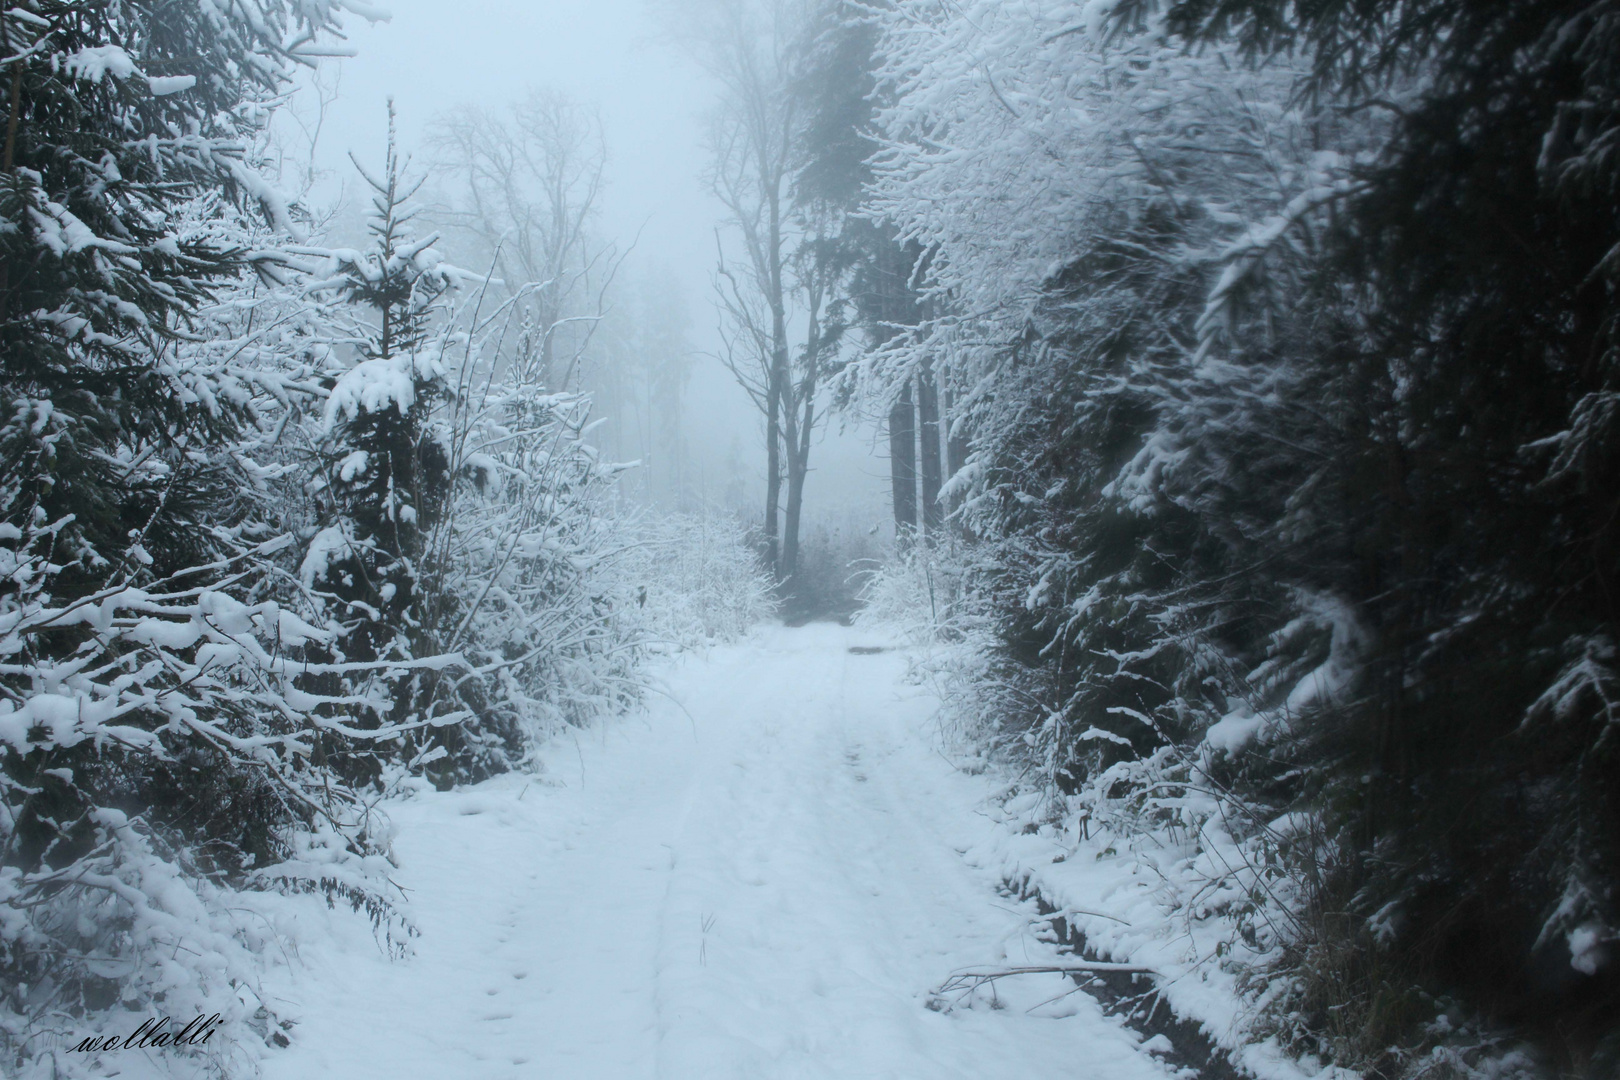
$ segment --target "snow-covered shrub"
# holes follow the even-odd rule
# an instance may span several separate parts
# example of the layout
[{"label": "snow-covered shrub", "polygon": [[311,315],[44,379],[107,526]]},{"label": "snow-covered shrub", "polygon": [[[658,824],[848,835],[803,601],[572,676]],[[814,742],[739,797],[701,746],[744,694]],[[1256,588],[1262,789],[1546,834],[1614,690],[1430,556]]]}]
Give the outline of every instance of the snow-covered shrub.
[{"label": "snow-covered shrub", "polygon": [[783,598],[782,616],[791,623],[816,618],[851,618],[860,605],[859,596],[866,574],[863,570],[883,555],[886,541],[865,515],[849,508],[827,509],[802,517],[795,572],[780,588]]},{"label": "snow-covered shrub", "polygon": [[1042,673],[1006,662],[1003,638],[1004,620],[996,605],[993,583],[1003,572],[993,546],[950,535],[931,543],[918,540],[865,567],[859,597],[861,605],[854,618],[855,624],[896,635],[912,647],[911,673],[929,684],[939,697],[941,729],[969,746],[1000,754],[1010,738],[1021,768],[1030,746],[1024,741],[1025,719],[1047,695],[1041,694]]},{"label": "snow-covered shrub", "polygon": [[0,1057],[0,1073],[74,1077],[94,1068],[94,1057],[63,1052],[85,1035],[107,1036],[132,1015],[219,1013],[227,1028],[182,1066],[218,1074],[281,1033],[273,1008],[253,995],[253,951],[266,941],[235,889],[317,890],[392,918],[371,805],[316,759],[323,742],[398,736],[384,727],[360,736],[355,722],[366,706],[312,691],[310,658],[335,636],[289,574],[292,549],[271,502],[280,465],[263,452],[310,389],[299,323],[255,324],[256,268],[273,278],[285,256],[267,230],[246,225],[249,205],[290,232],[289,209],[250,160],[266,107],[338,25],[344,2],[177,5],[138,1],[113,5],[21,4],[3,13],[13,105],[0,203],[0,501]]},{"label": "snow-covered shrub", "polygon": [[925,253],[925,317],[849,369],[856,393],[875,413],[927,364],[961,392],[953,422],[971,454],[946,491],[991,569],[973,582],[995,616],[995,646],[974,684],[1002,693],[1001,743],[1033,789],[1018,812],[1095,856],[1133,860],[1130,883],[1163,904],[1130,920],[1166,929],[1173,910],[1212,967],[1238,955],[1253,973],[1244,1025],[1332,1061],[1391,1074],[1452,1063],[1441,1032],[1457,1022],[1434,993],[1459,988],[1479,1011],[1533,1026],[1561,1070],[1620,1054],[1618,982],[1596,949],[1614,938],[1619,852],[1612,601],[1602,588],[1616,564],[1613,489],[1616,357],[1617,231],[1614,142],[1612,5],[1394,5],[1378,15],[1253,0],[1224,4],[900,0],[878,12],[882,141],[866,208]]},{"label": "snow-covered shrub", "polygon": [[[941,681],[948,717],[997,752],[1018,781],[1024,825],[1057,829],[1095,856],[1112,848],[1175,870],[1157,891],[1161,929],[1179,911],[1211,950],[1241,948],[1249,965],[1274,956],[1298,933],[1307,890],[1261,886],[1282,873],[1306,881],[1317,830],[1296,828],[1282,844],[1269,823],[1296,809],[1307,822],[1311,773],[1295,769],[1281,739],[1212,757],[1203,740],[1229,716],[1284,711],[1328,632],[1314,623],[1288,636],[1316,567],[1277,556],[1312,542],[1336,556],[1310,495],[1347,437],[1347,406],[1323,400],[1335,377],[1289,355],[1313,331],[1308,311],[1295,304],[1319,272],[1323,237],[1337,206],[1354,191],[1350,164],[1373,123],[1317,112],[1293,95],[1300,68],[1285,59],[1254,69],[1220,46],[1191,52],[1150,11],[1116,23],[1100,8],[1063,0],[956,7],[903,0],[883,16],[880,81],[892,96],[867,207],[929,253],[924,284],[935,313],[849,369],[856,395],[881,407],[897,381],[927,366],[961,391],[952,423],[970,452],[944,493],[969,544],[959,564],[977,655]],[[934,577],[931,552],[890,573],[910,581],[914,619],[941,622],[918,588]],[[1274,728],[1285,733],[1336,704],[1327,693]],[[1345,681],[1354,679],[1356,656],[1344,649]]]},{"label": "snow-covered shrub", "polygon": [[647,511],[625,519],[621,553],[614,558],[613,573],[623,584],[618,593],[621,608],[627,601],[635,606],[625,614],[651,646],[679,649],[737,640],[753,626],[776,613],[775,588],[743,524],[736,516],[716,510],[658,515]]},{"label": "snow-covered shrub", "polygon": [[453,371],[453,398],[438,419],[454,488],[442,519],[427,535],[424,580],[425,633],[439,650],[465,656],[467,667],[443,680],[436,692],[450,695],[475,717],[468,724],[441,732],[450,760],[428,770],[440,782],[475,778],[519,764],[539,741],[563,728],[614,714],[639,698],[643,683],[639,672],[646,648],[620,560],[631,537],[611,512],[610,497],[619,466],[603,462],[588,440],[590,399],[499,379],[474,350]]},{"label": "snow-covered shrub", "polygon": [[856,624],[896,634],[915,648],[913,670],[937,691],[942,705],[941,719],[945,729],[960,737],[995,744],[995,726],[1023,709],[1008,709],[1000,699],[1007,690],[997,673],[998,619],[983,584],[984,575],[993,570],[985,550],[951,535],[934,544],[914,543],[867,569],[859,596],[861,606],[855,617]]},{"label": "snow-covered shrub", "polygon": [[888,558],[866,566],[859,596],[862,605],[855,621],[898,631],[913,644],[921,645],[962,640],[985,628],[976,602],[980,594],[971,585],[975,549],[952,535],[935,544],[915,543],[890,554]]},{"label": "snow-covered shrub", "polygon": [[[328,669],[306,661],[307,650],[329,644],[335,631],[305,620],[297,607],[269,598],[289,538],[241,543],[217,562],[138,583],[115,580],[91,593],[63,586],[61,567],[51,559],[64,523],[38,520],[25,531],[7,523],[0,547],[12,588],[0,601],[0,760],[5,764],[0,802],[4,867],[0,873],[0,1043],[14,1066],[48,1075],[74,1075],[77,1067],[58,1053],[78,1035],[101,1034],[130,1015],[220,1013],[226,1026],[204,1060],[277,1034],[274,1009],[254,997],[252,949],[263,937],[234,914],[229,890],[242,887],[322,891],[368,909],[380,922],[394,918],[371,804],[313,758],[321,740],[390,740],[401,732],[385,725],[363,733],[354,724],[355,703],[313,695],[304,684]],[[319,837],[320,859],[311,860],[309,837]]]}]

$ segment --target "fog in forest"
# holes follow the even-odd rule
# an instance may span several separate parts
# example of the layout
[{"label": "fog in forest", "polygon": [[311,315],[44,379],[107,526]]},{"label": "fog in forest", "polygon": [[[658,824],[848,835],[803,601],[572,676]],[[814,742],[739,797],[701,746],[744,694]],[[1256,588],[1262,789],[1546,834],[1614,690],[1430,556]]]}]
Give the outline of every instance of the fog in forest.
[{"label": "fog in forest", "polygon": [[11,0],[0,16],[0,1077],[22,1080],[862,1080],[1620,1080],[1620,0]]},{"label": "fog in forest", "polygon": [[[282,119],[289,149],[308,158],[309,133],[315,133],[316,196],[338,209],[339,226],[359,231],[363,185],[347,155],[352,151],[364,162],[380,159],[386,136],[387,101],[396,103],[400,144],[426,180],[427,222],[446,231],[445,250],[482,273],[487,250],[467,246],[453,223],[435,218],[430,204],[456,194],[447,155],[432,142],[436,123],[469,105],[501,116],[535,93],[557,95],[600,140],[601,187],[590,208],[587,246],[607,264],[623,256],[605,293],[607,314],[570,387],[592,391],[603,427],[594,435],[607,454],[642,465],[620,482],[626,498],[681,510],[708,504],[757,519],[765,496],[764,420],[718,358],[723,349],[715,292],[718,241],[741,253],[725,207],[713,194],[708,134],[724,86],[700,65],[705,43],[691,37],[692,12],[679,5],[635,0],[464,3],[448,19],[439,4],[407,0],[389,5],[389,22],[356,25],[348,41],[358,55],[323,65]],[[805,534],[838,544],[826,552],[853,573],[893,537],[886,444],[879,425],[848,409],[817,425],[805,498]]]}]

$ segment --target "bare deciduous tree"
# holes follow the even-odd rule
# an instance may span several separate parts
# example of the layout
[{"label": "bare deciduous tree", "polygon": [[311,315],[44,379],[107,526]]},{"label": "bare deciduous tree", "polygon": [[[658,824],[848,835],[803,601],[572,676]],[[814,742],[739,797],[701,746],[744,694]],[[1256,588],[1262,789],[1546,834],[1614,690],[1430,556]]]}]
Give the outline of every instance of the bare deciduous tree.
[{"label": "bare deciduous tree", "polygon": [[503,111],[466,104],[441,115],[431,127],[428,141],[446,202],[436,212],[451,234],[470,246],[474,265],[493,264],[511,298],[521,297],[523,331],[515,336],[509,359],[530,369],[534,380],[558,390],[571,388],[592,334],[605,311],[607,289],[623,258],[615,244],[595,240],[590,228],[602,189],[606,152],[600,119],[590,110],[554,90],[534,88]]},{"label": "bare deciduous tree", "polygon": [[620,484],[624,494],[637,494],[648,504],[662,503],[668,508],[689,508],[690,457],[683,400],[695,360],[688,337],[690,318],[687,296],[679,278],[665,268],[634,275],[615,289],[615,300],[595,340],[581,379],[595,401],[594,415],[607,421],[602,445],[619,461],[639,461],[639,470]]},{"label": "bare deciduous tree", "polygon": [[[797,571],[798,528],[812,435],[821,418],[816,409],[825,360],[840,335],[828,332],[829,269],[816,255],[815,231],[795,207],[791,187],[802,156],[802,119],[793,79],[793,59],[806,27],[807,11],[784,0],[714,0],[690,21],[700,59],[724,89],[710,126],[710,186],[729,212],[724,231],[717,231],[719,262],[715,283],[724,341],[721,358],[766,418],[767,484],[764,529],[768,560],[784,583]],[[740,258],[727,259],[725,231],[741,249]],[[795,354],[789,335],[801,329],[805,343]],[[784,481],[787,497],[785,518],[782,503]]]}]

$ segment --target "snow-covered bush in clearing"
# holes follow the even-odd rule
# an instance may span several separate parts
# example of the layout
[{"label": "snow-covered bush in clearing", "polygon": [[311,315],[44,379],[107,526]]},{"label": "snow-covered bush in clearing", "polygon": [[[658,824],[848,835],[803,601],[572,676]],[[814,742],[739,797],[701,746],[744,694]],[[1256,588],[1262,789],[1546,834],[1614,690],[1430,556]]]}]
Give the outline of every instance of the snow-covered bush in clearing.
[{"label": "snow-covered bush in clearing", "polygon": [[622,581],[619,604],[629,599],[636,608],[626,614],[651,646],[680,649],[734,641],[778,610],[774,587],[742,523],[734,514],[708,510],[692,513],[654,514],[646,511],[624,522],[624,552],[614,560],[614,572]]}]

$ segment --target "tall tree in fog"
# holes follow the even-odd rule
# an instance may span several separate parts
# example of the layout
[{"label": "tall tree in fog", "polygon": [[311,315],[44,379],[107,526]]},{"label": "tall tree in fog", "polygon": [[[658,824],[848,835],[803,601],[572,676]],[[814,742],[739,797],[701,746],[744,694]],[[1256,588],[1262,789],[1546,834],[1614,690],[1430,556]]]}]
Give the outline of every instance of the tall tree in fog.
[{"label": "tall tree in fog", "polygon": [[640,468],[623,482],[626,491],[639,489],[646,502],[681,507],[686,504],[688,448],[685,437],[683,399],[691,376],[694,356],[689,339],[690,313],[686,294],[677,278],[666,272],[636,276],[616,288],[616,296],[596,338],[581,377],[583,387],[592,394],[596,415],[607,420],[603,443],[617,461],[639,461]]},{"label": "tall tree in fog", "polygon": [[[881,353],[901,333],[922,323],[929,308],[923,296],[924,247],[914,242],[902,243],[892,222],[857,213],[873,177],[871,160],[882,144],[875,134],[877,110],[886,93],[875,77],[881,62],[877,26],[856,0],[818,0],[814,7],[814,28],[805,37],[796,65],[794,91],[802,105],[803,158],[794,180],[795,203],[813,210],[827,228],[818,246],[823,263],[840,268],[837,302],[862,329],[866,352]],[[918,535],[933,535],[942,529],[946,512],[941,493],[944,482],[966,459],[963,442],[946,436],[951,426],[953,397],[933,363],[926,357],[884,367],[881,393],[871,393],[856,401],[840,393],[840,405],[871,415],[887,427],[896,534],[903,545]]]},{"label": "tall tree in fog", "polygon": [[766,424],[767,484],[763,528],[769,566],[781,572],[779,518],[782,478],[782,422],[788,363],[788,187],[792,173],[795,103],[787,91],[787,45],[783,33],[787,5],[781,0],[718,0],[707,7],[700,25],[699,55],[724,88],[710,131],[710,184],[730,215],[728,226],[740,242],[743,258],[727,260],[723,235],[716,233],[721,252],[716,285],[726,331],[722,359],[764,415]]},{"label": "tall tree in fog", "polygon": [[813,435],[826,416],[818,410],[818,399],[825,381],[836,372],[845,327],[841,289],[848,265],[836,237],[836,216],[816,206],[800,206],[795,215],[804,235],[794,255],[793,265],[802,313],[802,336],[796,344],[789,372],[788,393],[783,428],[787,491],[783,532],[782,577],[790,582],[798,573],[803,501]]},{"label": "tall tree in fog", "polygon": [[509,347],[545,384],[562,391],[575,383],[584,352],[606,307],[606,291],[620,260],[614,245],[596,240],[590,230],[602,189],[606,152],[600,119],[590,110],[554,90],[535,88],[503,110],[465,104],[442,115],[431,125],[429,143],[448,203],[438,214],[471,249],[462,258],[477,265],[493,265],[509,296],[521,295],[522,325]]},{"label": "tall tree in fog", "polygon": [[699,57],[723,89],[710,129],[710,184],[729,214],[717,238],[719,253],[716,290],[724,337],[722,359],[762,413],[766,430],[767,483],[764,528],[767,557],[782,581],[790,581],[798,568],[798,530],[813,434],[823,419],[816,402],[841,337],[834,312],[836,267],[824,255],[829,234],[826,213],[795,201],[793,184],[805,158],[804,111],[795,73],[814,23],[808,6],[783,0],[711,0],[689,23]]}]

